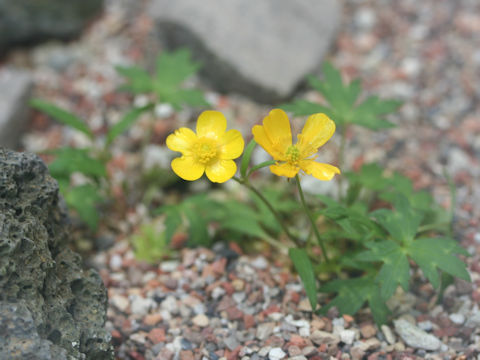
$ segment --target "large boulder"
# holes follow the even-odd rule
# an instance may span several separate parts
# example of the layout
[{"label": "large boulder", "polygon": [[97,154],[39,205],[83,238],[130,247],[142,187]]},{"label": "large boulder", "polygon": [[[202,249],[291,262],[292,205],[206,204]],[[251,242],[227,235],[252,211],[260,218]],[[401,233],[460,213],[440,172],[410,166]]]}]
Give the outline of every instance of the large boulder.
[{"label": "large boulder", "polygon": [[29,119],[29,107],[28,102],[30,98],[32,86],[32,79],[31,75],[28,71],[7,67],[0,70],[0,147],[14,148],[18,146],[21,134]]},{"label": "large boulder", "polygon": [[149,12],[158,23],[159,37],[171,48],[186,46],[192,49],[196,58],[204,64],[203,74],[218,90],[240,92],[257,100],[266,102],[280,100],[290,95],[307,74],[317,71],[331,43],[340,19],[340,5],[338,0],[266,0],[260,1],[226,0],[152,0]]},{"label": "large boulder", "polygon": [[77,36],[89,21],[103,9],[103,0],[71,0],[67,1],[61,0],[0,0],[0,56],[10,45],[27,44],[51,38],[58,39],[67,40]]},{"label": "large boulder", "polygon": [[96,271],[82,269],[80,256],[69,249],[68,220],[60,202],[57,183],[48,173],[46,165],[36,155],[0,149],[0,358],[11,359],[109,359],[113,358],[110,342],[110,335],[104,328],[106,316],[107,296],[103,282]]}]

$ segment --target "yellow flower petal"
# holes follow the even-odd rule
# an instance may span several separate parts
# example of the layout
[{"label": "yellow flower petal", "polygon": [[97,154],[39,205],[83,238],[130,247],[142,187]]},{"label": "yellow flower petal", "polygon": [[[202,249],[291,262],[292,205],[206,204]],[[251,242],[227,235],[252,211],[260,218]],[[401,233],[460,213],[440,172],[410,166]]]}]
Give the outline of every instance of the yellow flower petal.
[{"label": "yellow flower petal", "polygon": [[210,165],[207,165],[206,170],[206,175],[210,181],[218,183],[222,183],[228,180],[234,176],[236,172],[237,168],[236,163],[232,160],[219,160],[219,161]]},{"label": "yellow flower petal", "polygon": [[221,141],[220,152],[220,158],[228,160],[238,158],[242,154],[244,147],[244,142],[243,138],[241,134],[238,130],[228,130],[223,136],[220,140]]},{"label": "yellow flower petal", "polygon": [[185,180],[192,181],[199,179],[203,174],[205,170],[205,165],[202,164],[196,161],[193,157],[189,156],[183,156],[178,158],[172,159],[171,166],[174,172],[180,177]]},{"label": "yellow flower petal", "polygon": [[270,168],[271,172],[278,176],[285,176],[290,178],[295,177],[299,170],[299,168],[289,163],[283,163],[285,164],[277,165],[271,165]]},{"label": "yellow flower petal", "polygon": [[274,149],[281,153],[285,153],[288,148],[292,145],[292,137],[290,123],[287,114],[283,110],[279,109],[273,109],[268,116],[264,118],[263,122],[263,126],[266,134],[270,140]]},{"label": "yellow flower petal", "polygon": [[318,163],[312,160],[304,160],[299,163],[301,169],[306,173],[313,176],[317,179],[327,181],[333,178],[335,174],[340,174],[340,170],[336,167],[332,165],[323,163]]},{"label": "yellow flower petal", "polygon": [[285,154],[281,152],[274,148],[272,143],[266,133],[264,127],[259,125],[255,125],[252,129],[252,133],[256,142],[268,153],[272,156],[274,160],[283,161],[286,159]]},{"label": "yellow flower petal", "polygon": [[188,128],[184,127],[177,129],[174,133],[169,135],[166,140],[166,144],[169,149],[173,151],[177,151],[185,155],[189,154],[192,144],[197,140],[197,136],[192,130]]},{"label": "yellow flower petal", "polygon": [[221,112],[215,111],[203,111],[200,115],[197,121],[196,130],[198,137],[207,137],[213,139],[217,139],[221,137],[225,133],[227,126],[227,121],[225,117]]},{"label": "yellow flower petal", "polygon": [[298,135],[298,145],[302,153],[302,157],[305,158],[310,156],[317,152],[319,147],[323,145],[331,138],[335,131],[335,124],[327,115],[319,113],[309,116],[303,129],[301,134]]}]

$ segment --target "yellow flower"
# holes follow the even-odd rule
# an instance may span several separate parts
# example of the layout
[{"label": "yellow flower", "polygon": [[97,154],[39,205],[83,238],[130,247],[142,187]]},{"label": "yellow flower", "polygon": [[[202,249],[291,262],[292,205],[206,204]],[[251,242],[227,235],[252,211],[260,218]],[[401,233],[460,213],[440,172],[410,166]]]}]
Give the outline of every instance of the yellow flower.
[{"label": "yellow flower", "polygon": [[197,135],[191,129],[183,127],[168,136],[166,140],[166,144],[169,149],[175,151],[182,153],[181,157],[173,159],[171,166],[174,172],[180,177],[185,180],[193,181],[199,179],[205,172],[210,181],[220,183],[227,181],[235,175],[237,167],[233,159],[237,158],[242,154],[244,146],[244,141],[240,132],[236,130],[232,130],[226,131],[227,126],[227,122],[223,114],[217,111],[204,111],[199,116],[196,127]]},{"label": "yellow flower", "polygon": [[263,121],[263,126],[259,125],[254,126],[252,130],[255,141],[269,153],[277,163],[274,165],[270,166],[270,170],[278,176],[295,177],[300,170],[320,180],[331,180],[335,174],[340,174],[340,170],[335,166],[327,164],[315,162],[314,159],[319,147],[325,144],[331,137],[335,131],[335,124],[329,117],[324,114],[314,114],[309,116],[301,133],[297,137],[298,141],[294,146],[292,143],[292,137],[290,123],[287,115],[282,109],[273,109]]}]

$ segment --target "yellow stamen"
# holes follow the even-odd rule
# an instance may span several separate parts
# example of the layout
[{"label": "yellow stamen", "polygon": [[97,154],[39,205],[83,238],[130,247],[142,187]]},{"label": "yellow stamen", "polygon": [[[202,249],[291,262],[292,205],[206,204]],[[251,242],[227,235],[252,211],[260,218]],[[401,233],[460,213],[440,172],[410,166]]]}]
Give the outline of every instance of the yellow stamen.
[{"label": "yellow stamen", "polygon": [[208,138],[202,137],[204,138],[199,138],[197,142],[193,146],[193,153],[196,161],[205,165],[212,161],[214,159],[218,157],[218,147],[216,141]]},{"label": "yellow stamen", "polygon": [[298,162],[300,159],[300,152],[296,145],[292,145],[290,146],[289,146],[286,152],[287,161],[294,164]]}]

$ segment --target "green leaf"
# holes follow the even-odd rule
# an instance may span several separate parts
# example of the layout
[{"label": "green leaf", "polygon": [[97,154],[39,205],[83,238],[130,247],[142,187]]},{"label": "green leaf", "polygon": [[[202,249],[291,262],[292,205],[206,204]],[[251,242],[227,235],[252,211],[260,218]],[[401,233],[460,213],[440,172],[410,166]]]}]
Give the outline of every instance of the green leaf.
[{"label": "green leaf", "polygon": [[392,100],[383,100],[375,96],[370,96],[355,108],[351,122],[374,130],[394,127],[395,125],[384,119],[384,116],[396,110],[402,104],[400,101]]},{"label": "green leaf", "polygon": [[280,107],[286,111],[290,111],[297,115],[309,115],[315,113],[321,112],[326,114],[339,126],[350,123],[360,125],[374,130],[392,127],[394,125],[386,120],[385,116],[394,111],[402,104],[394,100],[384,100],[374,96],[367,97],[362,103],[358,101],[361,91],[361,82],[357,79],[348,84],[344,84],[339,70],[335,68],[332,64],[325,62],[322,67],[323,73],[323,81],[313,76],[307,78],[309,84],[320,93],[328,104],[325,106],[303,100],[298,100],[289,104],[284,104]]},{"label": "green leaf", "polygon": [[442,270],[451,275],[467,281],[471,281],[470,276],[466,268],[466,264],[458,258],[455,254],[462,254],[467,256],[468,252],[457,244],[454,240],[446,238],[425,238],[416,240],[408,246],[408,251],[409,255],[419,266],[422,270],[424,274],[434,287],[438,288],[440,284],[439,278],[438,269]]},{"label": "green leaf", "polygon": [[159,261],[170,253],[170,249],[169,249],[165,234],[158,233],[154,224],[145,224],[141,226],[139,233],[133,236],[131,241],[133,245],[136,258],[147,262],[153,264]]},{"label": "green leaf", "polygon": [[331,117],[331,110],[326,107],[319,104],[304,100],[299,99],[291,103],[282,104],[278,107],[285,111],[290,112],[295,116],[306,116],[317,113],[325,113]]},{"label": "green leaf", "polygon": [[340,280],[334,280],[321,287],[318,291],[325,293],[330,293],[334,292],[338,295],[326,305],[320,309],[320,313],[325,314],[332,307],[336,307],[341,314],[345,314],[354,315],[367,301],[371,310],[376,323],[379,325],[386,323],[389,311],[380,295],[379,289],[372,276],[364,276],[359,278]]},{"label": "green leaf", "polygon": [[375,280],[380,284],[380,294],[383,300],[388,300],[394,293],[399,284],[404,290],[408,290],[410,274],[409,273],[410,268],[406,254],[406,251],[393,241],[389,240],[378,242],[370,242],[365,245],[371,249],[360,253],[355,257],[359,260],[371,262],[372,261],[382,261],[383,264]]},{"label": "green leaf", "polygon": [[385,228],[394,239],[401,243],[406,244],[412,242],[416,235],[420,224],[422,220],[422,214],[411,207],[406,197],[402,195],[397,195],[395,202],[395,211],[387,209],[378,209],[370,214],[377,219],[381,226]]},{"label": "green leaf", "polygon": [[243,179],[244,178],[245,178],[247,174],[247,170],[250,163],[251,158],[253,151],[256,147],[256,143],[254,139],[252,139],[249,143],[245,149],[244,153],[241,160],[240,173]]},{"label": "green leaf", "polygon": [[191,246],[202,246],[209,247],[211,244],[211,239],[208,233],[208,225],[204,218],[196,211],[192,208],[187,206],[183,206],[183,211],[188,221],[189,225],[189,237],[188,244]]},{"label": "green leaf", "polygon": [[89,151],[87,149],[62,148],[50,151],[57,156],[56,157],[53,162],[49,164],[49,168],[50,172],[54,178],[69,178],[72,173],[79,172],[86,176],[95,178],[106,177],[106,167],[104,162],[94,158],[89,155]]},{"label": "green leaf", "polygon": [[181,213],[178,208],[179,207],[175,206],[165,212],[166,213],[165,224],[165,235],[166,241],[170,242],[177,229],[179,228],[182,223],[182,218]]},{"label": "green leaf", "polygon": [[200,69],[200,64],[191,60],[190,51],[187,49],[182,49],[172,52],[163,52],[157,57],[156,66],[156,85],[160,88],[167,88],[171,89],[177,87],[189,77],[195,74]]},{"label": "green leaf", "polygon": [[315,311],[317,307],[317,288],[314,270],[307,253],[305,249],[291,248],[289,250],[289,255],[294,265],[296,270],[299,274],[304,286],[305,290],[313,311]]},{"label": "green leaf", "polygon": [[90,184],[87,184],[69,189],[65,198],[67,204],[76,210],[80,218],[89,226],[91,230],[97,230],[99,219],[99,213],[97,209],[97,205],[102,199],[98,192],[98,188]]},{"label": "green leaf", "polygon": [[149,110],[153,108],[153,104],[149,104],[142,107],[132,109],[124,115],[122,119],[117,123],[110,128],[106,136],[106,141],[109,146],[119,135],[120,135],[133,125],[142,113]]},{"label": "green leaf", "polygon": [[136,66],[125,67],[119,66],[114,67],[117,71],[117,72],[126,78],[129,82],[120,87],[135,94],[140,94],[149,93],[153,91],[153,82],[149,74],[144,70]]},{"label": "green leaf", "polygon": [[80,119],[74,114],[63,109],[51,103],[38,99],[34,99],[30,101],[30,105],[34,108],[41,111],[50,116],[61,123],[69,126],[83,133],[89,137],[89,138],[93,139],[94,135],[84,122]]}]

